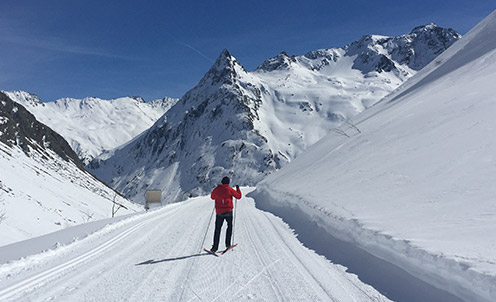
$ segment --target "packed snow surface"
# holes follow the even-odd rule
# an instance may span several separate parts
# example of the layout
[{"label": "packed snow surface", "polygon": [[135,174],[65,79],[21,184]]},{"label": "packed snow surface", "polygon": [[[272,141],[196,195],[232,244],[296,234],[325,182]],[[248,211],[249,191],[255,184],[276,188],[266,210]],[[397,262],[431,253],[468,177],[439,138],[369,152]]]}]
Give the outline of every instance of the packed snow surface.
[{"label": "packed snow surface", "polygon": [[[213,208],[213,201],[208,197],[200,197],[141,214],[135,215],[111,224],[67,245],[62,244],[43,253],[27,256],[21,259],[13,258],[0,265],[0,301],[214,301],[390,301],[369,286],[362,283],[355,275],[347,273],[344,267],[333,264],[323,257],[302,246],[288,226],[272,214],[255,209],[254,200],[244,197],[237,202],[234,237],[239,246],[217,258],[202,251],[203,246],[211,247],[214,222],[210,218]],[[0,248],[0,253],[14,249],[14,245]],[[37,243],[30,240],[22,244],[27,245]],[[71,227],[62,233],[72,233]]]},{"label": "packed snow surface", "polygon": [[344,126],[336,130],[310,148],[287,166],[258,184],[255,196],[260,207],[272,209],[283,217],[311,221],[334,236],[359,246],[375,255],[398,265],[417,277],[446,290],[467,301],[496,301],[496,144],[496,96],[496,13],[495,11],[465,36],[391,95],[353,120],[356,127]]}]

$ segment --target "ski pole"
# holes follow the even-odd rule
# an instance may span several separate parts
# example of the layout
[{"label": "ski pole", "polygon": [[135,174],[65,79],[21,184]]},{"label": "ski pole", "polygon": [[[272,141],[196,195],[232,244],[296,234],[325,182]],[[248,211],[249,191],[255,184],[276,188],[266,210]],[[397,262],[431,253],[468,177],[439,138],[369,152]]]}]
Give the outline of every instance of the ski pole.
[{"label": "ski pole", "polygon": [[211,222],[215,208],[215,204],[213,208],[209,219],[208,222],[203,239],[201,245],[200,250],[200,254],[203,250],[203,246],[208,232],[209,226]]},{"label": "ski pole", "polygon": [[235,229],[236,217],[237,203],[238,199],[236,197],[235,202],[234,212],[233,223],[233,228],[232,237],[232,241],[233,245],[235,243],[234,239]]}]

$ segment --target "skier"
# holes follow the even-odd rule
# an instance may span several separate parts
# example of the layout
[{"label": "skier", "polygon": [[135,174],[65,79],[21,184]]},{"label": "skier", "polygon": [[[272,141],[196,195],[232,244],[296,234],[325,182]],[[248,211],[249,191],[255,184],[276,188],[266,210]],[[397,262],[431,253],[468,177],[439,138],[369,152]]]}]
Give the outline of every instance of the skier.
[{"label": "skier", "polygon": [[232,227],[233,217],[233,204],[232,197],[239,199],[243,196],[238,185],[236,185],[236,190],[229,186],[230,179],[227,176],[222,179],[221,183],[212,191],[211,196],[212,199],[215,200],[216,218],[215,225],[214,240],[211,252],[216,252],[218,248],[220,236],[221,228],[225,219],[227,222],[227,229],[225,242],[226,250],[231,246]]}]

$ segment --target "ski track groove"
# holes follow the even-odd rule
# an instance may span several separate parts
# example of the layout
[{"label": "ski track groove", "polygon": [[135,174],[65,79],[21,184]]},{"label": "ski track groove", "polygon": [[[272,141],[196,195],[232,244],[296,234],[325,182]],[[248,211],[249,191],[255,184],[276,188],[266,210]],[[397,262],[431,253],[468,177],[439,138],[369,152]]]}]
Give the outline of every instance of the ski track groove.
[{"label": "ski track groove", "polygon": [[[207,222],[203,228],[203,229],[207,228],[207,236],[212,233],[213,234],[214,227],[211,227],[215,225],[215,215],[213,215],[211,221]],[[231,261],[224,255],[220,256],[220,255],[213,260],[218,261],[227,262],[230,264],[234,267],[238,268],[241,273],[242,271],[239,266],[239,265]],[[232,286],[237,284],[239,280],[234,280],[230,285],[219,294],[211,300],[210,301],[212,302],[217,300],[218,299],[232,287]],[[192,290],[195,295],[190,300],[189,298],[188,302],[195,300],[197,297],[200,301],[204,301],[198,293],[194,292],[192,288],[190,286],[190,290]],[[209,217],[210,217],[208,213],[206,211],[204,216],[206,221],[208,216]],[[202,291],[202,294],[208,291],[208,289]],[[202,246],[201,248],[201,252],[204,252]],[[225,234],[221,233],[221,238],[223,234],[224,235]],[[209,208],[210,212],[211,208]]]},{"label": "ski track groove", "polygon": [[[175,214],[171,220],[166,223],[168,229],[162,229],[158,232],[161,236],[153,241],[162,242],[162,236],[165,242],[173,242],[173,246],[164,246],[161,244],[157,243],[158,247],[152,251],[156,254],[158,250],[167,250],[166,255],[170,260],[178,256],[174,256],[176,250],[180,250],[186,252],[190,251],[191,255],[198,255],[201,253],[196,253],[197,246],[191,245],[192,242],[199,242],[200,236],[204,234],[195,232],[204,220],[202,219],[192,220],[196,223],[191,226],[191,220],[187,220],[181,219],[181,214],[178,219]],[[181,285],[178,289],[173,290],[170,297],[160,297],[161,300],[168,299],[182,300],[186,289],[189,289],[194,295],[198,296],[189,284],[189,279],[191,272],[195,265],[197,256],[184,261],[188,264],[179,268],[183,273],[179,274],[181,280]],[[191,207],[197,207],[197,202],[189,201],[181,209],[182,212],[195,212],[190,210]],[[181,235],[177,234],[170,234],[169,229],[172,231],[179,229],[178,228],[184,231]],[[167,237],[172,237],[176,236],[181,237],[176,240],[167,240]],[[135,300],[139,301],[142,299],[137,299]],[[141,293],[139,297],[142,297]]]},{"label": "ski track groove", "polygon": [[[175,214],[182,210],[178,207],[166,212],[161,213],[154,218],[151,222],[152,223],[152,228],[146,230],[146,236],[141,236],[140,240],[150,241],[147,246],[153,245],[153,249],[150,249],[155,253],[162,248],[162,237],[169,233],[170,230],[174,230],[174,225],[177,219]],[[138,275],[141,277],[138,282],[139,286],[127,287],[123,289],[128,292],[120,294],[130,300],[136,301],[147,300],[155,294],[155,291],[149,291],[149,281],[157,282],[157,272],[161,271],[156,267],[150,267],[150,269]],[[118,262],[117,266],[119,269],[119,265],[122,259],[121,254],[129,258],[133,256],[127,252],[127,247],[121,250],[118,250],[119,254],[116,254],[112,257],[114,262]],[[137,245],[136,251],[141,251],[144,245],[144,244],[138,245],[136,242],[132,242],[133,245]],[[111,275],[116,265],[108,265],[112,268],[105,274]],[[164,223],[153,223],[159,220],[168,220]],[[140,254],[145,255],[148,249]],[[158,237],[157,238],[157,234],[162,236]],[[171,251],[175,249],[170,249]]]},{"label": "ski track groove", "polygon": [[[241,284],[238,278],[231,282],[229,286],[225,288],[222,292],[218,294],[210,300],[211,302],[216,301],[220,298],[234,286],[238,286],[238,290],[229,298],[224,299],[230,301],[235,301],[235,295],[247,287],[248,284]],[[229,253],[215,258],[211,261],[216,261],[227,262],[240,273],[236,275],[242,274],[247,276],[251,275],[250,273],[245,271],[239,264],[234,262],[230,260]],[[263,273],[267,269],[264,263],[259,256],[258,260],[260,264],[265,267],[260,271],[254,272],[254,276],[250,277],[249,284],[253,281]],[[189,302],[194,300],[198,298],[199,300],[204,301],[199,294],[195,293],[195,296],[188,300]],[[210,223],[208,231],[209,234],[213,232],[213,227],[214,223]],[[225,234],[225,229],[221,234],[221,244]],[[272,290],[277,296],[277,293],[271,283]],[[202,294],[207,292],[210,290],[205,289]],[[274,282],[269,278],[270,283]],[[279,297],[278,296],[278,301],[281,301]],[[213,221],[215,221],[215,217],[214,215]],[[233,232],[234,230],[234,224],[233,226]],[[249,234],[251,232],[245,232]],[[252,239],[252,245],[254,242]],[[276,262],[281,259],[279,259],[274,262]],[[246,225],[244,227],[246,230]],[[239,219],[239,216],[236,218]],[[236,214],[239,215],[239,213]]]},{"label": "ski track groove", "polygon": [[[8,299],[21,293],[30,292],[46,283],[59,278],[67,271],[92,259],[106,251],[119,243],[146,225],[160,219],[162,215],[159,215],[150,220],[146,220],[132,225],[124,231],[84,253],[76,257],[66,261],[52,268],[33,275],[15,284],[0,290],[0,301]],[[169,212],[162,214],[165,215],[169,214]]]},{"label": "ski track groove", "polygon": [[[190,264],[188,268],[188,271],[185,278],[184,277],[185,282],[183,284],[187,285],[187,286],[199,300],[202,301],[204,300],[189,286],[190,275],[194,266],[196,262],[196,258],[192,259]],[[196,226],[200,225],[204,225],[208,226],[201,229],[206,229],[206,233],[208,237],[208,232],[210,229],[210,221],[205,222],[201,223],[203,220],[199,219],[200,220],[197,220]],[[182,301],[186,287],[186,286],[183,286],[182,289],[179,300]],[[205,217],[204,220],[210,219],[211,215],[204,215],[201,217]],[[199,253],[200,255],[203,251],[203,247],[200,247],[200,251]],[[191,237],[191,242],[195,242],[197,241],[192,238]],[[200,233],[199,235],[205,235],[201,233]],[[194,236],[192,233],[190,236]],[[213,218],[215,216],[212,216],[212,220]],[[199,239],[198,242],[200,242]],[[202,244],[204,244],[203,241]],[[195,298],[194,296],[193,299]]]},{"label": "ski track groove", "polygon": [[[306,267],[301,259],[300,255],[294,252],[287,242],[285,236],[282,235],[279,230],[274,224],[273,219],[269,218],[267,213],[263,212],[265,218],[270,224],[274,231],[278,234],[285,246],[284,250],[290,252],[293,256],[292,258],[297,260],[299,265],[293,264],[299,272],[303,275],[305,274],[312,277],[312,278],[319,287],[332,301],[336,301],[332,295],[323,285],[317,277]],[[301,267],[303,267],[305,271],[303,274]],[[314,285],[313,284],[309,284],[313,289]]]},{"label": "ski track groove", "polygon": [[[150,231],[152,242],[147,245],[153,244],[153,248],[145,250],[142,254],[144,256],[151,251],[154,256],[162,251],[166,251],[164,256],[169,257],[161,260],[172,259],[178,257],[175,253],[176,250],[187,251],[197,247],[188,248],[191,242],[198,242],[198,238],[193,238],[200,236],[194,232],[203,219],[195,220],[197,222],[193,227],[190,220],[184,221],[180,216],[174,215],[178,211],[186,211],[191,207],[197,206],[194,202],[185,202],[184,206],[171,213],[167,212],[166,216],[160,218],[171,218],[165,222],[156,225],[154,229]],[[179,268],[183,272],[187,271],[188,273],[178,275],[183,276],[181,284],[183,284],[180,289],[173,290],[170,297],[154,296],[155,291],[150,291],[150,284],[157,284],[162,281],[163,273],[158,266],[152,267],[150,271],[146,273],[145,278],[141,283],[143,285],[135,289],[131,300],[136,301],[161,299],[159,300],[176,299],[179,294],[182,301],[182,296],[186,287],[191,290],[193,294],[197,295],[195,291],[189,285],[188,281],[190,273],[196,262],[195,256],[194,259],[186,260],[188,264]],[[169,238],[182,237],[175,233],[180,225],[179,229],[184,230],[183,237],[176,240],[166,240]],[[163,244],[172,244],[170,247]],[[163,283],[165,287],[167,288],[166,283]],[[162,294],[159,290],[158,295]],[[155,259],[150,260],[155,262]]]},{"label": "ski track groove", "polygon": [[[263,211],[262,211],[267,220],[278,235],[281,240],[286,246],[285,250],[290,252],[294,257],[287,257],[290,259],[296,259],[300,265],[295,265],[299,272],[301,272],[301,266],[304,269],[306,274],[312,278],[319,287],[327,296],[329,298],[333,301],[338,302],[333,296],[332,292],[329,292],[319,279],[319,278],[314,275],[310,270],[307,265],[304,265],[304,261],[301,260],[301,256],[294,252],[292,248],[288,244],[285,236],[279,230],[277,226],[275,226],[273,219],[269,218],[268,215],[273,215]],[[368,296],[368,293],[356,284],[353,282],[353,286],[365,296]],[[345,289],[346,288],[342,285],[342,281],[338,278],[333,278],[333,281],[337,283],[341,288]],[[275,218],[279,217],[274,216]],[[312,284],[309,285],[313,286]]]},{"label": "ski track groove", "polygon": [[[155,266],[150,269],[152,270],[144,274],[145,278],[140,279],[140,285],[134,290],[130,300],[149,300],[145,299],[145,294],[147,298],[152,294],[146,290],[148,285],[151,281],[155,281],[157,278],[157,272],[159,268]],[[152,234],[156,234],[156,229],[160,230],[160,234],[167,234],[172,227],[173,223],[169,222],[164,224],[157,224],[153,230],[148,233]],[[162,246],[161,242],[161,238],[157,238],[152,236],[151,241],[155,248],[152,250],[158,250]],[[164,218],[171,216],[174,218],[174,215],[171,214]]]},{"label": "ski track groove", "polygon": [[[223,291],[212,300],[210,301],[212,302],[216,301],[218,299],[225,293],[234,285],[237,284],[237,280],[235,280],[235,281],[230,284],[232,285],[230,285]],[[230,297],[232,298],[234,297],[236,293],[235,294]]]},{"label": "ski track groove", "polygon": [[143,222],[131,227],[122,233],[89,252],[72,259],[53,268],[33,276],[19,283],[0,291],[0,300],[6,299],[11,297],[30,288],[35,288],[46,281],[49,281],[53,276],[63,274],[63,272],[75,266],[80,264],[98,254],[103,252],[112,247],[144,225],[147,222]]},{"label": "ski track groove", "polygon": [[[254,248],[254,253],[257,258],[259,262],[264,268],[263,270],[256,275],[257,277],[261,275],[265,269],[267,272],[269,281],[269,282],[278,301],[281,301],[281,293],[280,288],[276,285],[274,285],[273,277],[269,270],[267,270],[266,269],[267,265],[260,255],[260,253],[257,248]],[[250,231],[247,230],[247,225],[260,225],[258,224],[253,224],[253,219],[251,215],[250,215],[248,219],[250,222],[250,224],[243,224],[245,227],[246,234],[252,245],[254,247],[259,246],[257,245],[256,245]],[[259,236],[256,237],[262,242],[259,237]],[[250,282],[252,281],[251,279]]]},{"label": "ski track groove", "polygon": [[[276,260],[269,265],[264,267],[262,270],[255,275],[245,284],[240,286],[240,289],[231,296],[234,297],[240,292],[246,288],[249,284],[260,276],[272,266],[281,260],[281,258],[280,258]],[[279,298],[278,296],[278,301],[280,301]]]},{"label": "ski track groove", "polygon": [[[259,300],[281,301],[294,300],[335,301],[340,300],[331,292],[335,285],[326,285],[318,280],[323,277],[335,284],[340,284],[340,276],[320,272],[321,259],[305,256],[312,253],[306,249],[301,251],[294,241],[295,234],[285,233],[287,225],[269,213],[258,210],[253,199],[249,198],[239,201],[236,222],[236,236],[242,245],[218,258],[197,252],[206,231],[208,239],[205,244],[210,243],[214,223],[210,221],[211,201],[205,198],[185,202],[181,205],[153,212],[102,234],[83,239],[66,251],[35,266],[36,270],[28,270],[29,275],[20,273],[14,277],[21,281],[0,290],[0,301],[15,299],[22,301],[99,301],[107,299],[114,301],[217,301]],[[349,289],[344,281],[339,286],[344,290]],[[363,292],[363,297],[370,297],[355,284],[356,288]],[[271,244],[276,244],[275,248],[263,248]]]},{"label": "ski track groove", "polygon": [[[333,300],[337,302],[337,300],[333,298],[332,292],[329,292],[319,279],[319,278],[314,275],[301,259],[301,257],[291,249],[287,242],[285,237],[278,229],[274,224],[273,220],[267,217],[268,213],[264,212],[264,214],[267,218],[273,228],[277,233],[287,247],[285,250],[290,251],[293,256],[292,258],[296,259],[300,265],[295,265],[297,269],[301,272],[301,267],[303,267],[307,275],[312,277],[315,282],[326,295]],[[354,287],[365,295],[368,295],[368,293],[357,285],[353,283]],[[346,288],[342,284],[341,280],[338,278],[334,278],[333,282],[334,281],[338,283],[341,288]]]}]

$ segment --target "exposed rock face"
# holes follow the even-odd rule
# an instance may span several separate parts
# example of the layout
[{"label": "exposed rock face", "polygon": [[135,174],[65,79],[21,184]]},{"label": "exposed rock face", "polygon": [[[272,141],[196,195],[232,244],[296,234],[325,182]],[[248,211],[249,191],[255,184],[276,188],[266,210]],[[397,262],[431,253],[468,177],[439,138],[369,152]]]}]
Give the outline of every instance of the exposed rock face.
[{"label": "exposed rock face", "polygon": [[374,70],[378,72],[386,72],[395,71],[396,73],[407,72],[402,66],[408,67],[412,70],[417,71],[421,69],[460,38],[462,37],[452,29],[445,29],[433,24],[422,26],[414,28],[411,33],[395,37],[388,37],[372,35],[367,35],[345,47],[346,55],[350,56],[355,55],[359,56],[355,61],[354,68],[366,73]]},{"label": "exposed rock face", "polygon": [[161,188],[165,193],[165,198],[170,201],[180,200],[188,196],[207,193],[226,175],[230,176],[233,184],[254,185],[264,177],[283,166],[344,121],[369,107],[396,88],[419,69],[460,37],[450,30],[441,29],[434,25],[427,25],[413,30],[410,34],[397,37],[367,36],[343,48],[316,50],[301,56],[290,56],[284,52],[262,64],[253,72],[247,72],[227,50],[222,51],[218,59],[195,88],[190,91],[147,131],[127,145],[111,154],[96,159],[90,165],[93,172],[128,197],[138,200],[147,188]]},{"label": "exposed rock face", "polygon": [[[4,93],[0,92],[0,141],[9,146],[17,145],[28,155],[33,150],[45,155],[50,156],[45,149],[50,149],[63,159],[72,162],[77,165],[80,169],[84,170],[83,165],[76,154],[62,136],[57,133],[47,126],[37,121],[35,117],[21,105],[13,101]],[[44,104],[37,104],[41,106]]]}]

